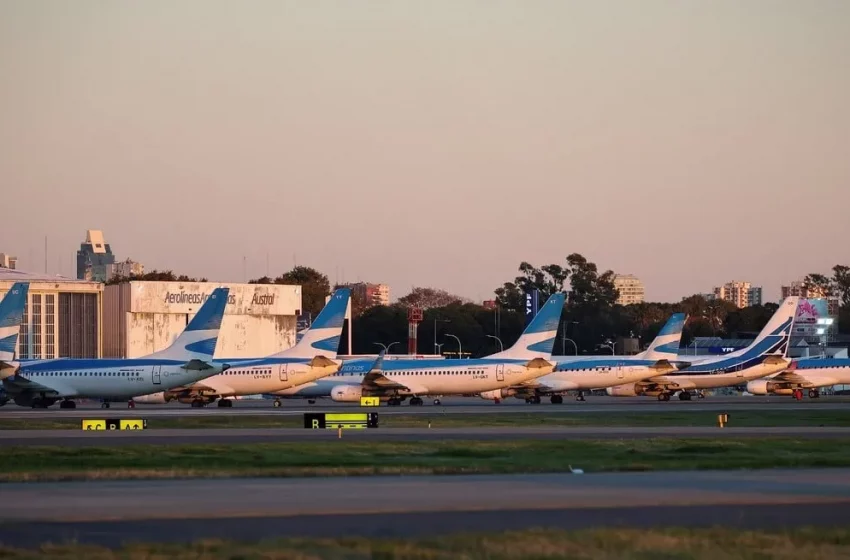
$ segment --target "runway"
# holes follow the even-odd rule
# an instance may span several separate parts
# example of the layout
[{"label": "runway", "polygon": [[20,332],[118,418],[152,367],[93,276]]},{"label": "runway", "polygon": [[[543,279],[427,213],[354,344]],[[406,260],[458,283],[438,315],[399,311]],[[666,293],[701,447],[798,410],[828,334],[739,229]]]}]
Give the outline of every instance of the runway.
[{"label": "runway", "polygon": [[634,527],[727,525],[748,528],[776,528],[801,525],[846,525],[850,520],[850,469],[798,470],[662,472],[638,473],[459,476],[427,476],[340,478],[195,480],[8,484],[0,485],[4,498],[0,512],[0,543],[15,546],[34,546],[43,542],[68,540],[114,546],[126,541],[189,541],[202,538],[251,540],[291,536],[417,536],[469,531],[497,531],[535,527],[582,528],[600,526],[630,526]]},{"label": "runway", "polygon": [[483,399],[454,397],[444,399],[439,407],[426,400],[425,406],[415,407],[407,405],[396,407],[361,408],[355,404],[320,401],[311,406],[305,400],[284,400],[282,408],[274,408],[270,399],[244,399],[236,401],[233,408],[220,408],[215,405],[193,410],[189,405],[177,403],[162,405],[138,405],[133,409],[128,409],[126,404],[114,403],[110,409],[101,409],[99,403],[90,401],[79,404],[76,410],[62,410],[56,405],[49,409],[31,409],[9,404],[0,408],[0,418],[59,418],[178,417],[282,415],[299,415],[310,412],[377,411],[382,415],[405,414],[420,414],[431,415],[443,413],[461,414],[514,413],[578,413],[599,412],[620,413],[688,411],[728,412],[738,410],[850,410],[850,397],[824,397],[799,401],[786,397],[710,397],[702,400],[661,402],[648,398],[629,399],[593,396],[582,402],[567,400],[562,405],[553,405],[547,402],[535,406],[518,399],[507,399],[498,404]]},{"label": "runway", "polygon": [[[346,441],[425,441],[456,440],[494,441],[514,439],[547,440],[610,439],[639,439],[665,437],[691,438],[790,437],[802,437],[807,439],[850,438],[850,427],[710,427],[681,427],[675,426],[629,427],[530,426],[526,427],[499,426],[494,427],[418,428],[385,428],[345,430],[343,436]],[[0,447],[12,445],[43,445],[67,447],[82,447],[136,445],[236,444],[329,441],[338,440],[337,430],[315,430],[299,428],[186,428],[180,429],[153,429],[138,431],[123,430],[92,432],[77,430],[0,430]]]}]

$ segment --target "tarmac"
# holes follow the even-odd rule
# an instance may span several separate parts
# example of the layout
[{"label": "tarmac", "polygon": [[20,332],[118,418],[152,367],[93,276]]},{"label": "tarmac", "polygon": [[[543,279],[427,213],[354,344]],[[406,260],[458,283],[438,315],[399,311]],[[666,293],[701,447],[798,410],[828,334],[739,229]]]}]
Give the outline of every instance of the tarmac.
[{"label": "tarmac", "polygon": [[428,536],[461,532],[488,532],[539,527],[574,529],[597,527],[692,527],[721,525],[757,529],[778,529],[803,525],[846,526],[850,521],[850,469],[805,469],[797,470],[663,472],[633,473],[378,477],[271,479],[166,480],[111,482],[0,484],[0,543],[10,546],[31,547],[46,542],[74,541],[114,547],[129,541],[184,542],[205,538],[251,540],[297,536],[341,537],[346,536],[391,537]]},{"label": "tarmac", "polygon": [[[515,427],[491,427],[350,429],[342,431],[345,441],[436,441],[459,440],[494,441],[513,439],[543,440],[614,439],[641,439],[662,437],[705,438],[717,439],[750,437],[755,438],[771,436],[803,437],[807,439],[850,438],[850,427],[688,427],[668,426],[646,427],[603,427],[547,426]],[[14,445],[38,445],[80,448],[101,446],[144,445],[164,446],[194,444],[236,444],[334,441],[340,438],[336,429],[271,428],[180,428],[171,429],[86,431],[80,430],[0,430],[0,447]]]}]

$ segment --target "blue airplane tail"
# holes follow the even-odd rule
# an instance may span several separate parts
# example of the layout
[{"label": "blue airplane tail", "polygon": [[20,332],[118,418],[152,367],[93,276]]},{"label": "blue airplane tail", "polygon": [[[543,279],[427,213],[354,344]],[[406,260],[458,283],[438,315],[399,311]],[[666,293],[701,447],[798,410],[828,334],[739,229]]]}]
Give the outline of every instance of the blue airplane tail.
[{"label": "blue airplane tail", "polygon": [[227,304],[229,289],[221,287],[214,290],[208,297],[184,330],[168,348],[150,355],[146,358],[170,359],[184,361],[198,360],[205,362],[212,360],[214,356],[224,312]]},{"label": "blue airplane tail", "polygon": [[28,295],[29,283],[25,282],[16,282],[0,302],[0,361],[13,361],[15,357],[22,318]]},{"label": "blue airplane tail", "polygon": [[682,332],[687,316],[685,313],[676,313],[671,316],[648,348],[643,352],[636,355],[636,357],[652,360],[659,360],[664,359],[677,361]]},{"label": "blue airplane tail", "polygon": [[520,359],[531,360],[537,358],[550,360],[565,300],[565,293],[554,293],[543,305],[514,345],[508,349],[487,357],[491,358]]},{"label": "blue airplane tail", "polygon": [[334,291],[327,303],[308,329],[302,335],[295,346],[274,355],[274,357],[283,357],[311,359],[319,356],[331,359],[336,359],[346,313],[350,298],[350,288],[341,288]]}]

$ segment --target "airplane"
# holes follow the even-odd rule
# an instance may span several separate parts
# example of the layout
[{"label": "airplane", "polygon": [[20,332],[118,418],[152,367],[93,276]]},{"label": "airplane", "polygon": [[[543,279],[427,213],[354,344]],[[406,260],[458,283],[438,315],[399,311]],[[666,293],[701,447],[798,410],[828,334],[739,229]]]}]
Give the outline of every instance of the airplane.
[{"label": "airplane", "polygon": [[[12,376],[18,369],[19,363],[14,361],[16,356],[16,351],[23,313],[27,299],[29,283],[25,282],[18,282],[13,285],[0,302],[0,380]],[[5,405],[10,398],[0,386],[0,406]]]},{"label": "airplane", "polygon": [[[383,360],[383,353],[375,360],[353,360],[345,363],[335,375],[304,385],[273,393],[277,397],[303,397],[311,399],[326,397],[338,402],[358,402],[361,397],[378,396],[390,406],[399,406],[407,397],[411,406],[423,405],[422,395],[433,395],[498,394],[502,389],[552,372],[554,365],[550,360],[565,297],[564,293],[556,293],[548,299],[517,341],[511,348],[481,359],[450,359]],[[434,404],[439,405],[441,400],[435,397]]]},{"label": "airplane", "polygon": [[[189,385],[180,386],[173,389],[135,398],[133,403],[152,404],[163,404],[172,400],[199,408],[218,400],[218,407],[233,407],[233,397],[268,393],[310,382],[337,372],[341,363],[336,357],[350,295],[350,288],[342,288],[335,291],[321,312],[293,347],[265,358],[234,358],[223,360],[232,367],[223,373]],[[278,408],[281,404],[278,398],[273,405]]]},{"label": "airplane", "polygon": [[579,391],[576,400],[584,401],[583,391],[604,388],[625,383],[641,381],[645,379],[674,372],[690,364],[679,361],[678,348],[686,316],[683,312],[672,315],[653,341],[646,350],[633,356],[605,356],[561,357],[554,359],[556,366],[554,372],[534,380],[515,386],[501,389],[501,397],[525,398],[528,403],[539,404],[542,396],[550,395],[551,404],[562,404],[563,394],[569,391]]},{"label": "airplane", "polygon": [[77,408],[73,398],[98,398],[103,400],[102,407],[109,408],[110,401],[124,400],[162,388],[166,390],[212,376],[228,369],[229,365],[212,361],[228,296],[229,288],[216,288],[172,345],[165,349],[141,358],[123,359],[73,359],[65,358],[22,361],[18,370],[14,375],[2,381],[4,389],[18,405],[36,408],[46,408],[61,400],[60,408]]},{"label": "airplane", "polygon": [[791,363],[790,367],[786,370],[766,378],[754,380],[747,383],[747,392],[756,395],[766,395],[770,394],[794,396],[798,400],[802,399],[803,391],[807,389],[809,398],[816,398],[820,396],[819,388],[843,384],[850,384],[850,359],[844,358],[823,358],[817,357],[797,360]]},{"label": "airplane", "polygon": [[679,373],[654,377],[641,381],[608,387],[605,391],[612,396],[656,396],[659,401],[669,401],[671,395],[679,392],[679,400],[691,400],[692,391],[738,385],[747,381],[764,377],[779,372],[788,367],[790,360],[785,357],[790,338],[791,329],[796,313],[799,297],[788,297],[782,303],[755,340],[747,348],[718,357],[694,358],[690,360],[691,364]]}]

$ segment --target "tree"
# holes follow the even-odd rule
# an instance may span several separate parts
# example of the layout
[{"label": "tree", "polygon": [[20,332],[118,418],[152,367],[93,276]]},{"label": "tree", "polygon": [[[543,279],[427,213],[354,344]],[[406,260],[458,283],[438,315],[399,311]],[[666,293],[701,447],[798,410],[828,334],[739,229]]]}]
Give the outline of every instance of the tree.
[{"label": "tree", "polygon": [[842,307],[850,307],[850,267],[843,265],[837,265],[833,267],[833,283],[835,295],[839,297]]},{"label": "tree", "polygon": [[353,353],[360,354],[375,354],[382,350],[378,343],[388,345],[394,342],[399,342],[391,348],[391,353],[405,353],[407,340],[407,312],[405,308],[398,304],[387,306],[373,306],[366,309],[356,318],[352,318],[352,339]]},{"label": "tree", "polygon": [[539,293],[541,304],[554,293],[564,291],[564,285],[570,271],[556,264],[545,265],[538,269],[524,260],[518,269],[521,274],[512,282],[507,282],[495,290],[497,303],[503,309],[524,313],[525,305],[525,293],[537,289]]},{"label": "tree", "polygon": [[442,307],[463,302],[463,298],[449,293],[444,290],[422,287],[414,287],[410,293],[398,300],[399,304],[406,308],[411,307],[417,307],[425,310],[433,308]]},{"label": "tree", "polygon": [[763,328],[778,309],[778,305],[773,303],[767,303],[763,305],[757,305],[734,310],[726,316],[724,323],[725,330],[731,336],[741,335],[739,333],[749,333],[758,332]]},{"label": "tree", "polygon": [[324,306],[326,297],[331,293],[330,284],[327,276],[312,268],[304,266],[296,266],[291,270],[275,278],[274,284],[299,285],[302,287],[302,313],[309,313],[314,317],[319,313]]},{"label": "tree", "polygon": [[568,271],[571,288],[568,301],[569,306],[587,312],[613,306],[618,298],[618,293],[613,282],[614,272],[609,270],[601,274],[598,273],[597,266],[578,253],[573,253],[567,257]]},{"label": "tree", "polygon": [[829,299],[832,295],[833,291],[833,284],[832,279],[822,274],[813,273],[808,275],[804,278],[804,282],[811,288],[813,288],[825,298]]},{"label": "tree", "polygon": [[176,275],[170,270],[161,271],[154,269],[154,270],[138,275],[123,276],[119,275],[115,275],[104,284],[108,285],[119,284],[124,282],[135,281],[165,281],[188,282],[207,282],[207,278],[196,278],[185,275]]},{"label": "tree", "polygon": [[249,284],[259,284],[266,285],[273,284],[274,280],[268,276],[264,276],[257,279],[253,279],[249,281]]}]

